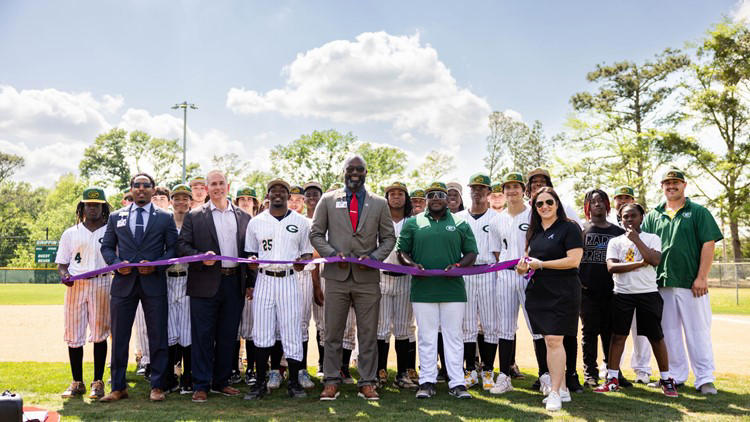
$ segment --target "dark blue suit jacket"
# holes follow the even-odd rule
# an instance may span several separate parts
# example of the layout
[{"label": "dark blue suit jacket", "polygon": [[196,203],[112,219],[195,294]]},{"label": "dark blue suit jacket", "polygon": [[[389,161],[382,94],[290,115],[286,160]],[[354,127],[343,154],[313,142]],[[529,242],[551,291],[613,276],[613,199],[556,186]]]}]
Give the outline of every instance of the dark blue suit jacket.
[{"label": "dark blue suit jacket", "polygon": [[[132,205],[121,209],[111,214],[108,221],[106,230],[102,239],[101,254],[108,265],[116,264],[125,261],[136,263],[142,260],[153,261],[169,259],[176,256],[175,248],[178,234],[174,220],[171,214],[159,208],[152,204],[152,208],[141,245],[137,245],[129,226],[130,210]],[[140,276],[142,289],[147,296],[155,296],[166,295],[166,265],[157,268],[152,274]],[[138,272],[135,266],[129,275],[123,275],[115,271],[111,289],[111,296],[126,297],[132,292]],[[118,221],[126,222],[118,225]]]}]

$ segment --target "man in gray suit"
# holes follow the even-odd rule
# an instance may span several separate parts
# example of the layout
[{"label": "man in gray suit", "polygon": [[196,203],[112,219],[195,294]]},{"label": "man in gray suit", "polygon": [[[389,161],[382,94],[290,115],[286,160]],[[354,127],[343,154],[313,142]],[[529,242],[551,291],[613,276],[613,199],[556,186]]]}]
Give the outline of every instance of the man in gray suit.
[{"label": "man in gray suit", "polygon": [[[338,388],[341,382],[342,341],[349,308],[353,306],[356,314],[359,351],[358,367],[360,375],[358,395],[367,400],[379,400],[378,394],[375,390],[377,363],[377,331],[380,296],[379,270],[356,264],[341,263],[324,265],[321,277],[326,279],[324,310],[326,325],[325,335],[324,380],[325,385],[320,400],[334,400],[339,396]],[[388,205],[384,198],[367,192],[364,185],[367,172],[365,160],[357,155],[347,159],[344,164],[345,188],[328,192],[322,197],[315,210],[310,237],[312,245],[322,257],[334,256],[368,258],[383,261],[395,246],[396,239]]]}]

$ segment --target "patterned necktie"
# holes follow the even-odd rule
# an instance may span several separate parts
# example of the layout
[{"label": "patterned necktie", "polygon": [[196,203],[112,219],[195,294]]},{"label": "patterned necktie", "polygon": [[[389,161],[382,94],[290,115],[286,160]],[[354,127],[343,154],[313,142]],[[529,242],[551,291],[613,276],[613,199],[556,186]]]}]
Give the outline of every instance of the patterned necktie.
[{"label": "patterned necktie", "polygon": [[349,209],[349,215],[352,227],[353,232],[356,232],[358,219],[358,200],[356,194],[353,194]]},{"label": "patterned necktie", "polygon": [[137,245],[140,245],[143,239],[144,231],[144,222],[142,212],[145,211],[142,207],[136,208],[137,214],[135,229],[135,240]]}]

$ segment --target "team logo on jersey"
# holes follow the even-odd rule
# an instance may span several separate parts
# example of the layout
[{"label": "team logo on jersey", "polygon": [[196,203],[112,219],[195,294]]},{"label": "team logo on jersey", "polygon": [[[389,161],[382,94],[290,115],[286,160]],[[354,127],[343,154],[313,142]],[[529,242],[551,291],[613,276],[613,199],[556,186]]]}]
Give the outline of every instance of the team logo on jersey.
[{"label": "team logo on jersey", "polygon": [[523,223],[518,226],[519,230],[524,231],[528,231],[529,227],[529,224],[527,223]]},{"label": "team logo on jersey", "polygon": [[446,228],[447,231],[451,231],[452,232],[456,230],[456,226],[451,225],[447,225]]},{"label": "team logo on jersey", "polygon": [[101,245],[102,244],[103,238],[99,238],[98,241]]},{"label": "team logo on jersey", "polygon": [[681,215],[685,218],[691,218],[692,212],[688,211],[689,212],[685,212]]},{"label": "team logo on jersey", "polygon": [[286,226],[286,230],[291,233],[296,233],[300,230],[299,229],[296,225],[291,224]]},{"label": "team logo on jersey", "polygon": [[489,225],[484,225],[482,228],[482,230],[486,233],[490,232],[489,231]]}]

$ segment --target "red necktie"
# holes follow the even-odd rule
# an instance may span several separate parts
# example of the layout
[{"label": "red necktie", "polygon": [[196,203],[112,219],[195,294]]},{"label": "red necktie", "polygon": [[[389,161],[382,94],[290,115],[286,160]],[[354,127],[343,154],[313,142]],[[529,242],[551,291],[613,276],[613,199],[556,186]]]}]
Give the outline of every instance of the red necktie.
[{"label": "red necktie", "polygon": [[352,227],[353,232],[356,232],[357,225],[358,219],[358,202],[356,194],[353,194],[349,209],[349,215]]}]

